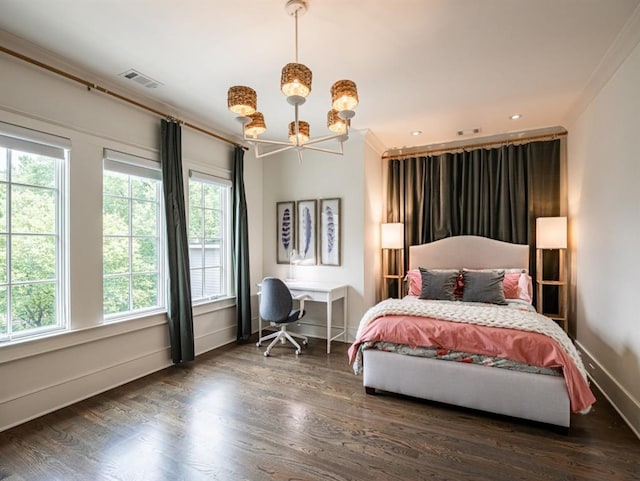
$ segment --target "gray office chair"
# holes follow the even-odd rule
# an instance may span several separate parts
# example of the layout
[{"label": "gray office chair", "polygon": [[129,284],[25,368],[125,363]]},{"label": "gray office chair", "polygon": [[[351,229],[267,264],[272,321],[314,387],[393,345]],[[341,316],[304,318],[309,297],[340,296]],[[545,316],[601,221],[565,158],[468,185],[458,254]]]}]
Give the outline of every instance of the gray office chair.
[{"label": "gray office chair", "polygon": [[293,309],[293,298],[285,283],[280,279],[273,277],[267,277],[262,281],[259,311],[262,320],[269,322],[274,326],[278,326],[281,328],[274,333],[261,337],[256,344],[259,348],[262,342],[273,339],[264,353],[265,358],[269,355],[272,348],[279,340],[283,345],[287,339],[296,347],[295,355],[300,355],[301,348],[294,338],[302,339],[302,344],[306,346],[309,343],[307,337],[289,332],[287,330],[286,325],[292,322],[296,322],[304,316],[304,300],[306,296],[295,297],[300,303],[299,309]]}]

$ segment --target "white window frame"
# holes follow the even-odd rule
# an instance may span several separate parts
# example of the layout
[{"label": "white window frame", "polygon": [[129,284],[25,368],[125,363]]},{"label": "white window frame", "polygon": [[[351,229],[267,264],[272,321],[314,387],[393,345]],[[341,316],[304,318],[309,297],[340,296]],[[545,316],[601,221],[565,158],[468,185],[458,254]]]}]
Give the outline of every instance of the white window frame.
[{"label": "white window frame", "polygon": [[[0,335],[0,344],[65,330],[69,327],[68,238],[68,212],[67,208],[68,190],[68,163],[71,144],[69,139],[0,121],[0,147],[6,149],[7,179],[0,182],[8,187],[5,208],[7,217],[6,230],[7,241],[6,248],[7,252],[6,281],[0,285],[7,288],[7,335]],[[57,159],[55,171],[55,188],[45,188],[54,191],[56,203],[55,216],[55,270],[53,279],[55,287],[55,324],[13,333],[12,305],[11,292],[13,286],[30,284],[30,282],[13,282],[11,268],[11,236],[16,235],[12,230],[11,185],[27,185],[12,182],[10,160],[12,151],[18,151]],[[21,233],[20,235],[42,235]]]},{"label": "white window frame", "polygon": [[[199,305],[233,297],[233,278],[231,226],[232,208],[232,182],[228,179],[194,170],[189,170],[189,183],[192,181],[217,185],[226,188],[226,194],[223,199],[221,209],[221,254],[220,258],[221,270],[221,291],[220,295],[214,296],[204,296],[200,298],[192,298],[192,305]],[[187,217],[190,222],[191,216],[190,214],[191,210],[189,203],[189,195],[187,195]],[[196,269],[202,269],[203,273],[202,278],[204,284],[204,271],[205,267],[203,262],[202,268],[193,268],[190,264],[190,272]],[[187,244],[191,245],[190,237]],[[202,290],[204,293],[204,285]]]},{"label": "white window frame", "polygon": [[[130,309],[119,313],[104,314],[104,304],[103,308],[103,318],[105,323],[138,318],[166,311],[166,233],[164,215],[164,205],[160,163],[158,161],[108,149],[104,149],[103,162],[103,187],[104,185],[104,173],[108,171],[141,178],[149,178],[158,181],[157,188],[158,199],[157,222],[158,229],[157,272],[157,302],[156,306],[138,309]],[[126,274],[129,278],[129,302],[131,308],[133,300],[132,274],[132,253],[130,246],[129,254],[129,268]],[[131,247],[131,241],[135,236],[130,231],[127,236]],[[131,211],[129,208],[129,226],[132,226]],[[105,235],[103,226],[103,240],[110,236]],[[102,197],[104,204],[105,195],[104,191]],[[103,273],[103,282],[107,276]],[[102,298],[104,300],[104,283]],[[128,199],[131,203],[132,199],[129,195]],[[104,206],[101,213],[104,216]],[[124,237],[120,235],[112,237]]]}]

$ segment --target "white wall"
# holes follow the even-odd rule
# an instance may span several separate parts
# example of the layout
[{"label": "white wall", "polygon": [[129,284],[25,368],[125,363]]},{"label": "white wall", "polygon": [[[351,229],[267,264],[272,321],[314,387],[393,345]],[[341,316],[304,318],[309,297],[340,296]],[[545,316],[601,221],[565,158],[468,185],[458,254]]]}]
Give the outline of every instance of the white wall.
[{"label": "white wall", "polygon": [[585,356],[589,373],[636,432],[640,434],[640,321],[638,299],[640,288],[640,250],[638,246],[640,239],[640,125],[640,46],[638,43],[621,66],[569,127],[568,152],[569,207],[572,260],[572,307],[577,341]]},{"label": "white wall", "polygon": [[[56,335],[0,347],[0,430],[170,365],[166,319],[164,314],[110,324],[102,324],[102,160],[104,148],[145,156],[158,154],[160,119],[139,109],[2,54],[0,60],[0,120],[69,138],[72,144],[70,159],[70,330]],[[196,353],[200,353],[235,340],[235,310],[232,300],[195,308]],[[230,174],[232,147],[188,128],[182,128],[182,140],[185,175],[188,168]],[[261,198],[262,194],[262,165],[248,157],[244,165],[249,212],[252,276],[261,278],[262,248]]]},{"label": "white wall", "polygon": [[[295,266],[292,270],[293,277],[300,280],[333,281],[348,284],[348,339],[353,339],[360,319],[365,310],[375,302],[375,287],[371,281],[379,276],[372,273],[375,262],[371,262],[378,249],[378,233],[381,211],[381,168],[380,149],[371,133],[352,130],[348,141],[344,144],[345,152],[343,156],[307,151],[303,152],[303,163],[299,163],[295,152],[287,152],[280,155],[259,159],[263,164],[264,185],[263,202],[264,233],[263,274],[289,278],[289,265],[276,263],[276,203],[282,201],[293,201],[328,198],[341,198],[342,262],[341,266]],[[326,337],[326,313],[324,305],[309,303],[304,305],[307,312],[301,331],[314,337]],[[343,304],[339,301],[334,306],[334,319],[341,319],[343,314]]]}]

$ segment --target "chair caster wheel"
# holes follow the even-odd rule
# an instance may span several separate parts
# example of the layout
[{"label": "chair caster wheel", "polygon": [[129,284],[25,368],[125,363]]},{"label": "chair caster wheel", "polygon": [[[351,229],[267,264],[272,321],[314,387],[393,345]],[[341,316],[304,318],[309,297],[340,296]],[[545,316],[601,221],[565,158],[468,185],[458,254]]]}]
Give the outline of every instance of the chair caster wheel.
[{"label": "chair caster wheel", "polygon": [[269,357],[270,353],[269,355],[269,352],[265,351],[264,353],[264,357]]},{"label": "chair caster wheel", "polygon": [[296,356],[298,356],[301,352],[300,348],[299,350],[298,348],[295,352]]},{"label": "chair caster wheel", "polygon": [[306,346],[304,347],[308,346],[308,340],[307,342],[306,340],[302,342],[303,346]]},{"label": "chair caster wheel", "polygon": [[258,341],[256,344],[256,347],[260,347],[261,345],[260,341],[259,343]]}]

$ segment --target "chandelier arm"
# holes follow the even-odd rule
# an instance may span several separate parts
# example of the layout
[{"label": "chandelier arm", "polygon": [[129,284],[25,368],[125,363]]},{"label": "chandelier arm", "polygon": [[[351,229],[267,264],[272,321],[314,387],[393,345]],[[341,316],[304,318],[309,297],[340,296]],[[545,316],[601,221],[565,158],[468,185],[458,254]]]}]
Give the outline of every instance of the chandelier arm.
[{"label": "chandelier arm", "polygon": [[290,142],[286,141],[280,141],[265,139],[246,137],[245,135],[244,140],[250,143],[257,144],[281,145],[286,146],[296,146]]},{"label": "chandelier arm", "polygon": [[344,137],[348,134],[344,133],[340,133],[338,134],[333,134],[328,136],[322,137],[316,139],[310,140],[303,145],[303,148],[307,148],[307,146],[315,144],[334,139],[337,139],[341,137]]},{"label": "chandelier arm", "polygon": [[270,156],[279,153],[293,149],[296,146],[289,144],[288,146],[281,148],[276,149],[269,151],[264,152],[260,152],[258,145],[254,145],[254,153],[256,158],[261,158]]},{"label": "chandelier arm", "polygon": [[343,149],[343,145],[344,144],[340,143],[340,149],[338,150],[333,150],[324,148],[309,146],[308,147],[306,143],[304,147],[303,146],[303,150],[310,150],[333,154],[342,155],[344,154]]}]

